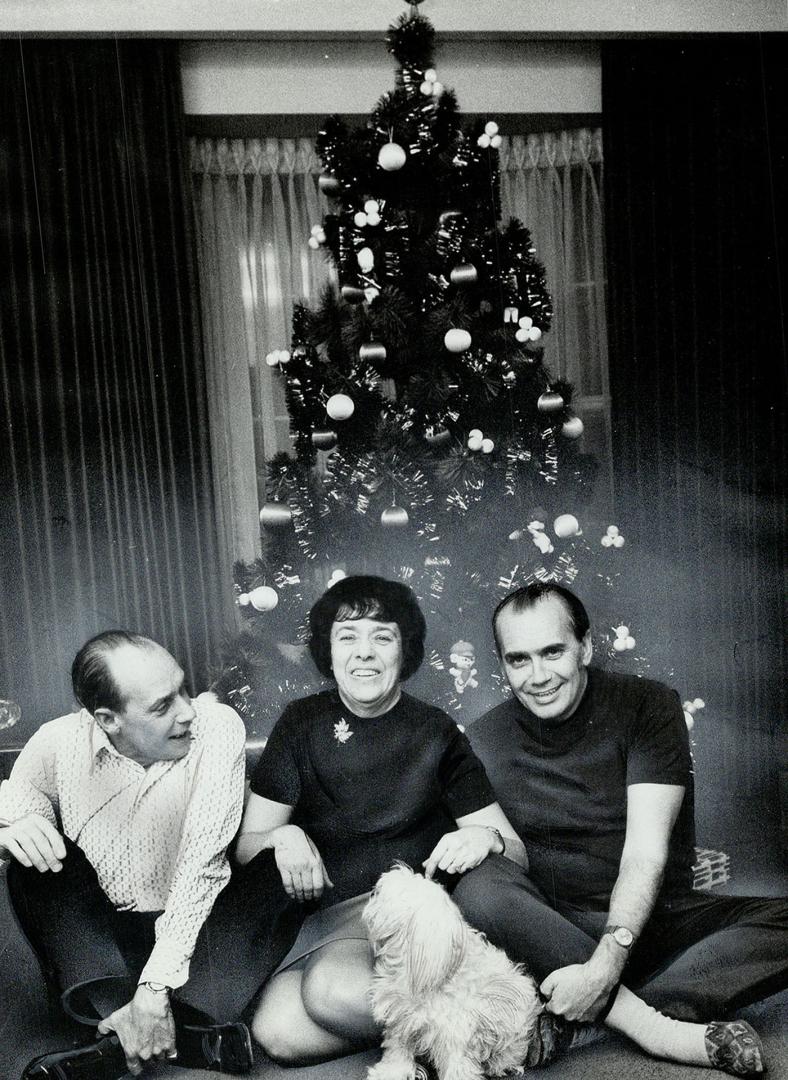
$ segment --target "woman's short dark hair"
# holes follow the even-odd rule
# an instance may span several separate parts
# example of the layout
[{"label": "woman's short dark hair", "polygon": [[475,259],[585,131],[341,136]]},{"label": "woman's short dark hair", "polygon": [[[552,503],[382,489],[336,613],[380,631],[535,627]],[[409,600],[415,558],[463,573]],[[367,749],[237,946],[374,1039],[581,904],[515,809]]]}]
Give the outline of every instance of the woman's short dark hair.
[{"label": "woman's short dark hair", "polygon": [[573,634],[578,641],[582,642],[591,627],[589,617],[581,600],[567,588],[554,582],[541,582],[537,581],[515,590],[500,601],[493,614],[492,623],[496,646],[500,656],[500,647],[497,630],[497,625],[500,614],[510,607],[517,613],[527,610],[546,598],[556,596],[564,606]]},{"label": "woman's short dark hair", "polygon": [[314,662],[322,675],[332,677],[330,633],[333,623],[339,620],[369,618],[396,623],[401,635],[403,659],[401,678],[406,679],[416,672],[423,659],[426,630],[425,620],[413,590],[403,583],[372,575],[351,575],[338,581],[325,592],[312,607],[309,614],[310,635],[309,646]]},{"label": "woman's short dark hair", "polygon": [[109,630],[92,637],[81,647],[72,664],[71,675],[73,691],[78,703],[93,715],[98,708],[106,708],[114,712],[122,711],[126,702],[109,670],[106,660],[108,654],[125,644],[141,648],[151,648],[156,644],[150,639],[140,634],[124,630]]}]

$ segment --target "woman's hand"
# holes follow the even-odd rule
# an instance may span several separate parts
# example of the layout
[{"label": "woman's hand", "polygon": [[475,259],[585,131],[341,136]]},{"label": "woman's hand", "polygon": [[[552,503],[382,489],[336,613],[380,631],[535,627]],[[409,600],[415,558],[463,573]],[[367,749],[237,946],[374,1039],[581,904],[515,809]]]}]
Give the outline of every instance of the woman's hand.
[{"label": "woman's hand", "polygon": [[432,878],[437,869],[450,873],[462,873],[477,866],[493,851],[497,849],[500,841],[494,829],[483,826],[468,825],[446,834],[439,840],[429,857],[423,863],[426,877]]},{"label": "woman's hand", "polygon": [[275,829],[270,836],[271,843],[274,849],[275,857],[285,890],[290,897],[301,902],[318,899],[326,887],[333,888],[333,883],[330,879],[320,854],[312,841],[300,827],[288,824]]}]

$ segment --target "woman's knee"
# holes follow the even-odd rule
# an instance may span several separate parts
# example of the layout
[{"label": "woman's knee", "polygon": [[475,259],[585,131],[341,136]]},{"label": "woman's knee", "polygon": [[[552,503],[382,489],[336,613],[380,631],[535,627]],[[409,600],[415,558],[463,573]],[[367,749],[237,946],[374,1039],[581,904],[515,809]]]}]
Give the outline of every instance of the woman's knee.
[{"label": "woman's knee", "polygon": [[349,941],[332,943],[314,955],[305,968],[302,985],[302,998],[306,1012],[314,1022],[328,1030],[349,1038],[364,1038],[377,1031],[372,1017],[369,993],[372,975],[372,962],[366,942]]},{"label": "woman's knee", "polygon": [[300,973],[285,972],[271,980],[264,992],[250,1026],[253,1038],[271,1059],[283,1065],[299,1063],[302,1053],[302,1040],[299,1035],[296,1011],[293,1007],[295,994],[300,1004]]}]

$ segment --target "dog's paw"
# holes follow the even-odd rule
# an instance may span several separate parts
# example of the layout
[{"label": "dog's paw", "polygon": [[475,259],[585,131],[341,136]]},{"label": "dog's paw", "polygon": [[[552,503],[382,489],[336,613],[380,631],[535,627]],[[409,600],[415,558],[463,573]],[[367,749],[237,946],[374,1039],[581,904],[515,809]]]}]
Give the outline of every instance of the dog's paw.
[{"label": "dog's paw", "polygon": [[383,1060],[376,1065],[369,1067],[367,1074],[368,1080],[422,1080],[427,1075],[415,1061],[389,1061]]}]

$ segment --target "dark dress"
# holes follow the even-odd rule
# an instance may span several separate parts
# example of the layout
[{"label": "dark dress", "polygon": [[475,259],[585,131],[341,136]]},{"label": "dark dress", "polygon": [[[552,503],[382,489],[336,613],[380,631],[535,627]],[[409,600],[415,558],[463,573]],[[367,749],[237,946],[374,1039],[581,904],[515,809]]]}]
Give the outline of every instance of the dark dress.
[{"label": "dark dress", "polygon": [[456,819],[496,801],[483,767],[455,722],[447,714],[404,693],[394,707],[380,717],[361,718],[346,710],[334,688],[290,704],[274,728],[252,776],[251,790],[259,796],[294,807],[292,823],[301,826],[318,848],[335,889],[324,892],[322,907],[368,892],[381,874],[399,859],[419,870],[441,836],[456,828]]}]

